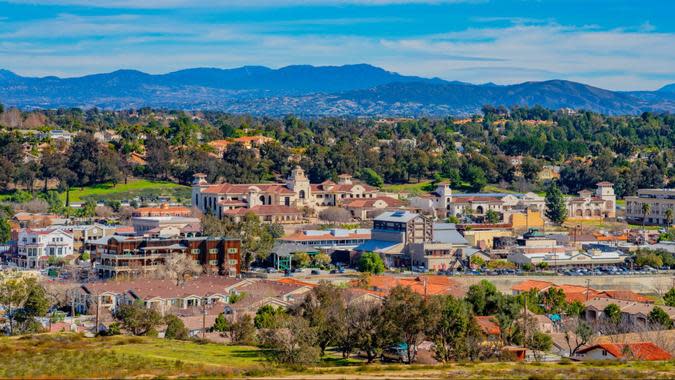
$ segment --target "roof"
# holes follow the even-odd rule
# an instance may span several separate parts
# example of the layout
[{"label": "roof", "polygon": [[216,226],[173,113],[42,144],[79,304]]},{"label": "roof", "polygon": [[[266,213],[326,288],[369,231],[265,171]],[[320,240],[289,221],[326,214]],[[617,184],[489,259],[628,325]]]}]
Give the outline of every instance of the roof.
[{"label": "roof", "polygon": [[296,194],[283,183],[261,184],[232,184],[224,183],[222,184],[218,184],[210,185],[202,192],[206,194],[229,194],[238,195],[247,194],[252,191],[257,191],[265,193],[275,193]]},{"label": "roof", "polygon": [[[603,297],[595,297],[584,303],[587,308],[591,307],[597,310],[602,310],[610,304],[615,304],[620,308],[621,312],[633,315],[636,314],[641,314],[647,316],[653,309],[655,305],[651,303],[628,301]],[[658,307],[665,311],[671,319],[675,319],[675,307],[671,307],[663,305],[659,305]]]},{"label": "roof", "polygon": [[364,252],[385,252],[393,249],[399,246],[403,247],[403,243],[399,242],[392,241],[374,240],[370,239],[372,240],[368,240],[354,248],[355,251]]},{"label": "roof", "polygon": [[496,318],[493,316],[475,316],[474,319],[481,330],[484,334],[489,335],[501,335],[501,330],[499,326],[496,322]]},{"label": "roof", "polygon": [[316,284],[303,281],[297,279],[292,277],[284,277],[279,279],[275,281],[282,283],[301,286],[304,286],[312,288],[319,286]]},{"label": "roof", "polygon": [[357,239],[371,239],[371,231],[366,229],[346,230],[337,230],[311,230],[299,231],[281,238],[278,240],[285,241],[317,241],[334,240]]},{"label": "roof", "polygon": [[449,223],[433,223],[433,241],[435,242],[456,244],[457,245],[469,245],[468,241],[457,230],[455,224]]},{"label": "roof", "polygon": [[512,286],[511,289],[514,291],[522,292],[526,292],[532,289],[541,290],[554,285],[552,282],[535,280],[526,280]]},{"label": "roof", "polygon": [[667,352],[652,342],[638,342],[636,343],[599,343],[579,350],[578,353],[581,354],[597,349],[602,349],[606,351],[616,358],[622,358],[625,356],[629,356],[635,359],[652,361],[661,360],[669,360],[672,356]]},{"label": "roof", "polygon": [[350,200],[343,204],[343,206],[353,208],[366,208],[375,207],[376,202],[384,202],[386,205],[386,207],[400,207],[404,205],[404,202],[394,198],[385,196],[379,196],[381,197],[367,198],[359,198]]},{"label": "roof", "polygon": [[429,296],[434,295],[451,295],[455,297],[462,297],[466,294],[466,289],[456,281],[446,276],[426,275],[415,277],[397,277],[386,275],[369,276],[368,289],[380,292],[387,293],[397,286],[404,286],[409,287],[416,293]]},{"label": "roof", "polygon": [[462,196],[452,196],[452,203],[503,203],[502,200],[494,197],[478,196],[468,196],[470,197]]},{"label": "roof", "polygon": [[391,211],[389,212],[385,212],[381,214],[374,219],[375,221],[396,222],[408,222],[420,216],[419,214],[406,211]]},{"label": "roof", "polygon": [[162,298],[179,298],[189,296],[205,296],[215,294],[229,293],[229,288],[243,281],[244,280],[220,276],[201,276],[186,281],[179,285],[177,285],[175,280],[155,279],[139,279],[128,281],[112,281],[89,283],[81,286],[88,294],[96,294],[109,293],[120,294],[128,292],[132,293],[136,297],[141,299]]},{"label": "roof", "polygon": [[224,210],[222,214],[231,215],[244,215],[250,212],[259,215],[285,215],[289,214],[294,215],[301,215],[302,211],[295,207],[290,206],[272,205],[260,205],[258,206],[254,206],[250,208],[241,208],[229,210]]},{"label": "roof", "polygon": [[274,245],[271,251],[278,256],[285,257],[289,256],[294,253],[303,252],[314,252],[318,250],[310,246],[303,245],[298,243],[286,242],[277,241]]}]

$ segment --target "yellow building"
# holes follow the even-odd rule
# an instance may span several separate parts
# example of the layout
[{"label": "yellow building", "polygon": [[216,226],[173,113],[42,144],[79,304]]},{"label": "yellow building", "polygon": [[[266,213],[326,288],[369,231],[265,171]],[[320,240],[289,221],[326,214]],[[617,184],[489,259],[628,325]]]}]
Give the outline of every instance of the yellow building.
[{"label": "yellow building", "polygon": [[527,230],[531,228],[535,228],[544,229],[544,220],[542,217],[541,211],[534,209],[528,209],[523,212],[516,212],[512,213],[509,217],[509,222],[514,230]]},{"label": "yellow building", "polygon": [[464,231],[464,236],[471,246],[475,246],[489,248],[493,248],[494,237],[507,237],[512,236],[512,231],[505,229],[486,229],[484,230],[468,230]]}]

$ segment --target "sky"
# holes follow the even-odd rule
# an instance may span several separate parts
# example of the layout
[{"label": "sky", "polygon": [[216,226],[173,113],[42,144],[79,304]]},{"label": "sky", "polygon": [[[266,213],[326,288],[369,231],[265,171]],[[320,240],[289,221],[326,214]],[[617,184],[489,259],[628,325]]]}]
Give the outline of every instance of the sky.
[{"label": "sky", "polygon": [[75,76],[125,69],[136,69],[151,73],[163,73],[191,67],[211,67],[228,68],[246,65],[262,65],[274,68],[297,64],[332,65],[367,63],[403,74],[479,83],[505,84],[554,79],[573,80],[613,90],[653,90],[675,81],[675,0],[204,0],[0,0],[0,67],[25,76]]}]

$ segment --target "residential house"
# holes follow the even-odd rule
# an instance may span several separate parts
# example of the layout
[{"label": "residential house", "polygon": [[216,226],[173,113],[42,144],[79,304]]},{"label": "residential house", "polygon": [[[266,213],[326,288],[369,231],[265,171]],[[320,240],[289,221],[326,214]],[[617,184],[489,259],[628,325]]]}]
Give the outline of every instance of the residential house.
[{"label": "residential house", "polygon": [[[457,298],[463,298],[466,294],[467,288],[455,280],[446,276],[432,275],[422,275],[415,277],[399,277],[384,275],[374,275],[368,277],[368,282],[364,287],[365,289],[376,292],[383,296],[387,295],[391,290],[397,286],[409,287],[414,292],[424,296],[443,295],[450,295]],[[356,282],[352,285],[358,285]]]},{"label": "residential house", "polygon": [[638,342],[636,343],[602,343],[596,344],[580,349],[577,353],[577,359],[584,360],[630,360],[653,361],[669,360],[673,357],[666,351],[652,342]]},{"label": "residential house", "polygon": [[[595,322],[602,321],[605,317],[604,310],[608,305],[613,304],[617,305],[621,312],[621,318],[624,322],[641,326],[646,326],[649,318],[649,313],[656,307],[653,303],[649,303],[630,301],[617,300],[603,297],[597,297],[585,302],[585,319],[591,322]],[[675,307],[671,307],[659,305],[659,307],[667,313],[671,320],[675,321]]]},{"label": "residential house", "polygon": [[200,218],[179,216],[149,216],[145,217],[132,217],[131,221],[135,234],[140,236],[163,237],[188,236],[196,236],[201,234],[201,223]]},{"label": "residential house", "polygon": [[33,229],[27,228],[19,230],[17,245],[17,254],[15,261],[18,266],[24,268],[37,269],[47,267],[50,258],[58,260],[66,260],[74,258],[73,239],[72,235],[60,229],[54,228]]}]

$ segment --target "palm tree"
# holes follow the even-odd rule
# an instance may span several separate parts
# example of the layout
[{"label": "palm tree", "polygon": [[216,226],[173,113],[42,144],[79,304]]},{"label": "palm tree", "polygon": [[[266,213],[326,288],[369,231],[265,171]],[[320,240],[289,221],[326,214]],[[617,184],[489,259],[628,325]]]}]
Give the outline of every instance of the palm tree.
[{"label": "palm tree", "polygon": [[641,207],[643,219],[642,220],[642,225],[643,239],[644,237],[646,242],[645,231],[645,227],[646,219],[647,215],[651,212],[651,205],[648,203],[643,203]]},{"label": "palm tree", "polygon": [[670,227],[673,223],[673,210],[674,209],[670,208],[665,211],[665,217],[667,226]]}]

